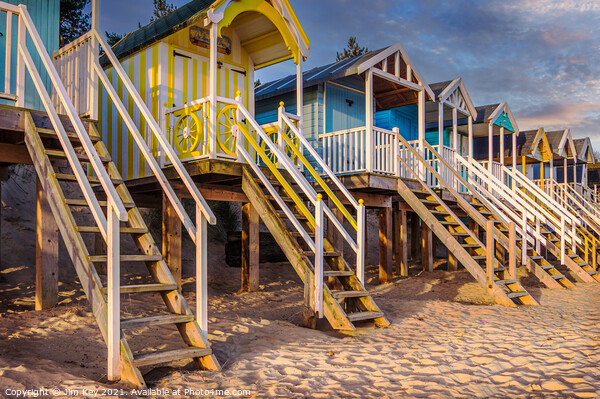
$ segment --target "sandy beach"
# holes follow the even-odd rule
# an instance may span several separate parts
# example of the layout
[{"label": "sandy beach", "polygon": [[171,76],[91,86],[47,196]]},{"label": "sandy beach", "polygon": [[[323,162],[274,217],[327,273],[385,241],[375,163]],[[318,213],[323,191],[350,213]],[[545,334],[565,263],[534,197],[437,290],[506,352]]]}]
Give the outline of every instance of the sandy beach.
[{"label": "sandy beach", "polygon": [[[240,294],[240,270],[226,266],[223,244],[211,243],[209,283],[210,341],[223,370],[219,372],[198,371],[185,362],[143,371],[146,380],[155,393],[191,389],[198,395],[200,389],[243,389],[249,397],[432,397],[563,397],[586,398],[600,397],[600,284],[578,283],[575,290],[549,290],[522,271],[520,280],[542,305],[535,307],[507,308],[496,304],[466,271],[446,272],[443,267],[431,273],[421,273],[417,263],[410,270],[411,277],[376,286],[376,266],[370,265],[367,285],[378,304],[392,323],[391,327],[382,329],[367,325],[351,335],[332,331],[325,320],[320,322],[318,331],[300,327],[303,287],[288,263],[261,264],[260,291]],[[33,214],[22,211],[30,200],[25,185],[22,192],[16,187],[3,193],[3,268],[0,281],[0,396],[9,397],[6,389],[55,389],[56,396],[83,396],[85,391],[123,389],[128,392],[129,387],[106,380],[106,348],[65,251],[61,256],[59,307],[49,310],[34,312],[34,285]],[[193,307],[195,302],[191,242],[184,243],[184,293]],[[141,308],[149,313],[162,307],[139,296],[122,296],[123,312]],[[169,340],[179,339],[174,330],[160,335],[143,329],[136,333],[148,343],[164,348]],[[372,263],[377,256],[375,248],[370,254]],[[205,397],[224,397],[216,392]]]}]

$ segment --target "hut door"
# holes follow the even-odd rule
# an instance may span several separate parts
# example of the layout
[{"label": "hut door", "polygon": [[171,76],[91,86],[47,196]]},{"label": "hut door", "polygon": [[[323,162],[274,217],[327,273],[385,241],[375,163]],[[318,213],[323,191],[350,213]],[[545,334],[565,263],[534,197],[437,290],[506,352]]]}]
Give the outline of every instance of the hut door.
[{"label": "hut door", "polygon": [[[173,101],[176,106],[186,103],[208,96],[209,84],[208,86],[209,64],[209,58],[179,50],[175,50],[172,55],[174,68],[173,75]],[[245,106],[248,107],[246,95],[247,81],[246,71],[243,67],[235,66],[219,61],[217,80],[217,95],[228,98],[233,99],[237,90],[241,91],[241,96]]]}]

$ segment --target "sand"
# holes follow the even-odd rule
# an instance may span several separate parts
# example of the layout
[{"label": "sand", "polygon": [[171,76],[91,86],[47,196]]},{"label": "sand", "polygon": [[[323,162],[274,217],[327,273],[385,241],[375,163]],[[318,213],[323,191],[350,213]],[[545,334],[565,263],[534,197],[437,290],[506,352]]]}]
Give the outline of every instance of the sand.
[{"label": "sand", "polygon": [[[368,288],[393,325],[383,329],[368,325],[352,334],[342,334],[328,328],[326,321],[320,321],[318,331],[300,327],[302,294],[301,282],[288,263],[261,264],[260,292],[238,294],[241,270],[225,266],[223,244],[211,243],[209,291],[209,339],[223,368],[221,372],[197,371],[187,362],[143,371],[149,387],[160,393],[169,391],[191,389],[199,396],[201,389],[246,389],[251,397],[440,397],[600,397],[600,284],[578,283],[575,290],[549,290],[524,273],[521,280],[543,306],[511,308],[496,305],[466,271],[420,273],[414,264],[409,277],[384,285],[376,285],[376,266],[369,267]],[[57,389],[64,398],[67,391],[73,396],[89,395],[98,389],[130,389],[126,385],[106,381],[106,348],[68,259],[61,257],[60,305],[52,310],[33,312],[34,271],[32,214],[19,210],[29,203],[29,194],[3,185],[2,258],[3,271],[0,275],[0,396],[7,397],[6,389]],[[194,307],[193,259],[190,243],[185,242],[184,295]],[[146,313],[163,307],[156,302],[144,301],[143,297],[123,296],[124,312],[142,308]],[[146,343],[160,345],[177,335],[154,336],[151,331],[140,331]],[[209,394],[204,397],[223,397],[218,394]]]}]

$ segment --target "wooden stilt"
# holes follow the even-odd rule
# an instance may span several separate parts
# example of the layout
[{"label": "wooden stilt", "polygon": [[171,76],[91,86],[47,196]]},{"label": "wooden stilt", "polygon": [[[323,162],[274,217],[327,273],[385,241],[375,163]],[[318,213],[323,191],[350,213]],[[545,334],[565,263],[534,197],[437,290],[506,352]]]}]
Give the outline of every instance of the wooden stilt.
[{"label": "wooden stilt", "polygon": [[[101,234],[96,234],[94,237],[94,255],[106,255],[107,253],[106,241],[104,239]],[[106,267],[106,263],[95,263],[94,265],[96,272],[100,275],[106,275],[107,273]]]},{"label": "wooden stilt", "polygon": [[379,208],[379,284],[390,282],[392,281],[392,210],[391,206],[386,208]]},{"label": "wooden stilt", "polygon": [[394,209],[394,224],[393,228],[394,236],[394,248],[396,269],[396,273],[401,276],[408,276],[408,262],[407,233],[407,214],[406,210],[400,209]]},{"label": "wooden stilt", "polygon": [[432,230],[428,227],[426,223],[421,223],[421,234],[422,246],[421,244],[423,270],[428,271],[433,271],[433,239]]},{"label": "wooden stilt", "polygon": [[162,254],[180,290],[182,287],[182,263],[181,259],[182,251],[182,239],[181,234],[182,228],[182,224],[180,219],[166,194],[163,194],[162,230]]},{"label": "wooden stilt", "polygon": [[259,287],[259,215],[252,203],[247,203],[242,206],[242,253],[241,257],[242,273],[242,291],[256,291]]},{"label": "wooden stilt", "polygon": [[[342,236],[332,222],[327,217],[327,238],[338,251],[338,252],[342,252],[343,257],[343,238]],[[328,206],[331,210],[334,215],[339,221],[343,223],[344,217],[341,211],[335,206],[334,202],[330,200],[328,203]]]},{"label": "wooden stilt", "polygon": [[411,215],[411,247],[410,256],[413,261],[417,259],[419,244],[420,233],[419,230],[419,217],[414,211]]},{"label": "wooden stilt", "polygon": [[447,263],[447,267],[448,271],[457,271],[458,269],[458,262],[455,256],[449,251],[448,252]]},{"label": "wooden stilt", "polygon": [[37,180],[36,195],[36,285],[35,308],[37,310],[47,309],[56,306],[58,302],[58,263],[59,233],[57,224],[54,218],[49,205],[47,196],[38,178]]}]

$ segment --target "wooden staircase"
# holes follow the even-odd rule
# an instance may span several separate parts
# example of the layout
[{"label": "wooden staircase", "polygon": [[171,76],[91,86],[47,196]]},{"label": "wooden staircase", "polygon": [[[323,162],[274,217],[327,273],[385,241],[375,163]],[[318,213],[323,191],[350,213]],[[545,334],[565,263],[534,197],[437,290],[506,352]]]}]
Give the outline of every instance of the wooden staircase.
[{"label": "wooden staircase", "polygon": [[398,192],[404,200],[441,241],[456,258],[473,276],[482,286],[487,287],[490,293],[498,303],[508,306],[527,305],[538,305],[537,301],[525,290],[517,280],[511,277],[508,270],[497,258],[497,251],[494,247],[493,283],[489,286],[487,280],[485,263],[487,259],[486,246],[467,228],[456,214],[436,193],[420,180],[424,190],[411,190],[402,180],[398,180]]},{"label": "wooden staircase", "polygon": [[[195,317],[178,287],[151,235],[106,148],[92,124],[90,134],[95,149],[127,210],[128,222],[120,227],[121,236],[130,235],[137,248],[137,253],[120,255],[120,261],[143,263],[145,272],[139,277],[143,284],[121,285],[120,294],[133,294],[148,295],[147,301],[156,300],[159,293],[165,310],[157,314],[140,316],[140,311],[128,310],[129,315],[121,314],[120,348],[121,379],[141,387],[146,385],[139,368],[191,358],[200,369],[219,370],[220,366]],[[105,341],[108,333],[106,289],[98,272],[107,261],[107,254],[95,252],[92,236],[100,233],[99,227],[86,225],[82,219],[91,220],[88,203],[80,193],[79,186],[69,165],[54,130],[36,128],[33,114],[27,113],[25,117],[25,142],[59,228],[69,254]],[[170,325],[181,337],[183,346],[167,351],[156,348],[147,348],[143,339],[135,339],[138,334],[131,333],[162,331],[164,327]],[[68,136],[82,164],[87,167],[88,159],[81,149],[77,135],[71,132]],[[130,340],[135,340],[136,346],[145,348],[133,352],[129,344]],[[99,179],[89,176],[90,183],[97,183]],[[107,201],[100,201],[101,206],[106,207]],[[70,194],[68,199],[65,192],[78,194]]]},{"label": "wooden staircase", "polygon": [[[374,301],[370,294],[356,276],[355,272],[344,259],[339,248],[335,248],[330,241],[324,238],[323,242],[324,260],[323,307],[324,315],[332,327],[339,330],[356,330],[355,322],[374,321],[376,325],[383,327],[388,326],[389,322]],[[267,192],[264,182],[254,174],[249,165],[244,165],[242,187],[250,202],[256,209],[264,223],[271,233],[302,281],[306,284],[308,279],[309,287],[314,287],[315,272],[314,267],[314,252],[306,250],[306,245],[299,233],[292,232],[286,214],[279,206],[275,198]],[[298,197],[305,199],[301,190],[285,177],[285,182],[269,177],[269,183],[280,192],[281,199],[286,202],[309,236],[314,237],[315,229],[308,222],[293,199],[288,196],[281,187],[283,183],[287,183],[287,187],[292,187]]]},{"label": "wooden staircase", "polygon": [[[517,260],[522,259],[522,254],[523,248],[526,248],[526,266],[530,273],[534,274],[539,280],[549,288],[575,288],[574,284],[565,276],[561,273],[541,255],[537,253],[533,247],[528,243],[523,241],[522,237],[516,237],[516,250]],[[488,220],[494,220],[494,215],[492,210],[474,197],[471,202],[471,206],[484,218]],[[496,223],[497,236],[508,244],[508,236],[509,228],[502,222]],[[516,214],[518,210],[514,210]]]}]

